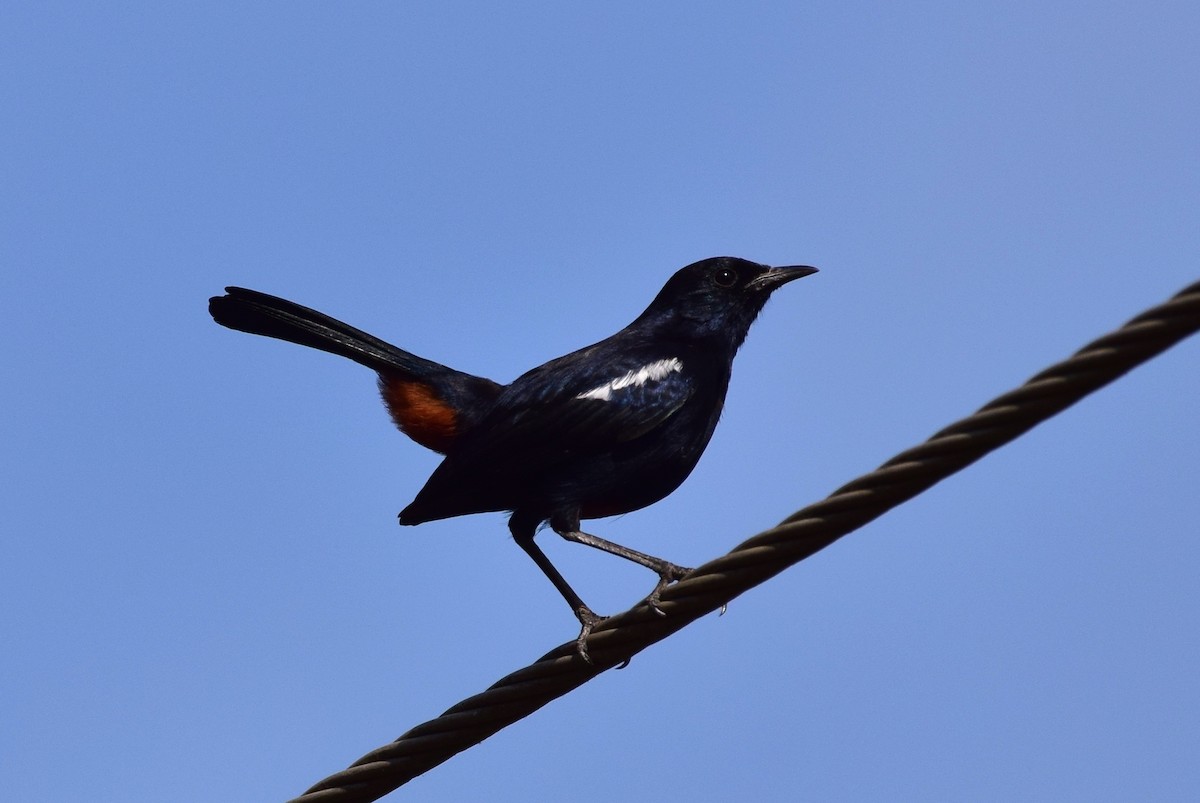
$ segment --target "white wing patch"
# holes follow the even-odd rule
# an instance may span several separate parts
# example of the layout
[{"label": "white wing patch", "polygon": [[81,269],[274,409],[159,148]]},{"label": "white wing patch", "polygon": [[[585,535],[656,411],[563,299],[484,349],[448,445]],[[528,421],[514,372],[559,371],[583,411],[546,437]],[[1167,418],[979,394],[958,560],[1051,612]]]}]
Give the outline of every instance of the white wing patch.
[{"label": "white wing patch", "polygon": [[577,395],[577,399],[594,399],[604,401],[609,401],[614,391],[618,391],[626,387],[643,385],[648,382],[661,380],[673,372],[681,372],[683,365],[677,358],[667,358],[650,363],[599,386]]}]

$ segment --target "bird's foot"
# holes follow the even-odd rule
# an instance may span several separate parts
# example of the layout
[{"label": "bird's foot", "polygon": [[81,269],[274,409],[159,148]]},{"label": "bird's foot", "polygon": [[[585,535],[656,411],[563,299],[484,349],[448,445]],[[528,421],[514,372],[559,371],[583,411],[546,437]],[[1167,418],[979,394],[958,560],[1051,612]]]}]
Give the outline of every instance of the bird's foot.
[{"label": "bird's foot", "polygon": [[678,581],[691,572],[691,568],[683,567],[664,561],[662,565],[656,569],[659,575],[659,580],[651,594],[647,597],[645,601],[649,607],[662,617],[667,613],[660,607],[660,596],[662,591],[673,582]]},{"label": "bird's foot", "polygon": [[576,654],[585,662],[591,666],[592,661],[588,653],[586,640],[595,626],[607,618],[594,613],[590,608],[581,605],[573,611],[581,624],[581,630],[576,640]]}]

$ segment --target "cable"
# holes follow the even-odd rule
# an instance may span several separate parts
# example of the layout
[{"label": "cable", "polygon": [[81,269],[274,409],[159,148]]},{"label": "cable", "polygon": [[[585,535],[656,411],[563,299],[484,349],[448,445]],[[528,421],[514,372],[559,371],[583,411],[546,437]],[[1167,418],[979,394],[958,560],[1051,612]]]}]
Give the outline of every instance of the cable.
[{"label": "cable", "polygon": [[459,703],[436,718],[415,727],[394,741],[365,755],[350,767],[323,780],[290,803],[366,803],[377,799],[620,663],[855,530],[1010,441],[1200,329],[1200,281],[1027,381],[1024,385],[993,400],[972,415],[946,427],[925,442],[892,458],[874,471],[843,486],[828,497],[797,512],[776,527],[750,538],[727,554],[705,564],[661,593],[662,616],[643,602],[598,624],[587,640],[590,665],[577,656],[574,641],[560,645],[533,664],[504,677],[488,689]]}]

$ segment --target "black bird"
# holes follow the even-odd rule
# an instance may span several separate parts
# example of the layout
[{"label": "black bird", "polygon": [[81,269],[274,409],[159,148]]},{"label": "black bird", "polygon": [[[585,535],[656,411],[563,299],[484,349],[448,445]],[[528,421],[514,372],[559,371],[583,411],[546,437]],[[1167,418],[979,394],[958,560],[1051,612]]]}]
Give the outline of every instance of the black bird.
[{"label": "black bird", "polygon": [[539,526],[546,522],[563,538],[597,548],[648,567],[660,576],[648,602],[656,607],[661,590],[690,570],[583,532],[579,521],[627,513],[655,503],[675,490],[692,471],[708,443],[721,414],[735,354],[772,292],[786,282],[816,273],[817,268],[802,266],[772,268],[737,258],[717,257],[694,263],[676,272],[642,314],[614,336],[528,371],[507,386],[461,372],[414,355],[316,311],[270,295],[235,287],[209,301],[209,311],[216,322],[231,329],[282,339],[347,357],[377,372],[383,399],[396,425],[416,442],[446,456],[414,499],[398,516],[403,526],[488,511],[510,511],[509,527],[513,536],[566,599],[582,626],[577,645],[585,658],[585,638],[600,618],[584,603],[533,541]]}]

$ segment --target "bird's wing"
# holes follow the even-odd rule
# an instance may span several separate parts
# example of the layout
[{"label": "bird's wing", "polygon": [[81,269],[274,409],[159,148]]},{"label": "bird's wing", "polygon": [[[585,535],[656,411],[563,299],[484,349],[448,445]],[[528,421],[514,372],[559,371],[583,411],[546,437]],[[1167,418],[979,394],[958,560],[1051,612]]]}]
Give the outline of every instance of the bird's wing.
[{"label": "bird's wing", "polygon": [[461,439],[429,479],[412,503],[400,514],[400,523],[409,524],[471,512],[502,509],[510,503],[512,488],[538,482],[564,464],[596,456],[649,435],[676,415],[694,395],[698,385],[677,358],[639,360],[629,355],[595,355],[612,359],[588,359],[577,353],[534,369],[508,386],[484,421]]},{"label": "bird's wing", "polygon": [[514,393],[502,395],[492,413],[454,455],[455,462],[483,463],[502,468],[516,462],[552,463],[608,449],[648,434],[676,414],[692,395],[696,386],[677,358],[637,361],[628,359],[602,366],[603,373],[593,369],[582,373],[564,372],[561,377],[550,371],[514,382]]}]

